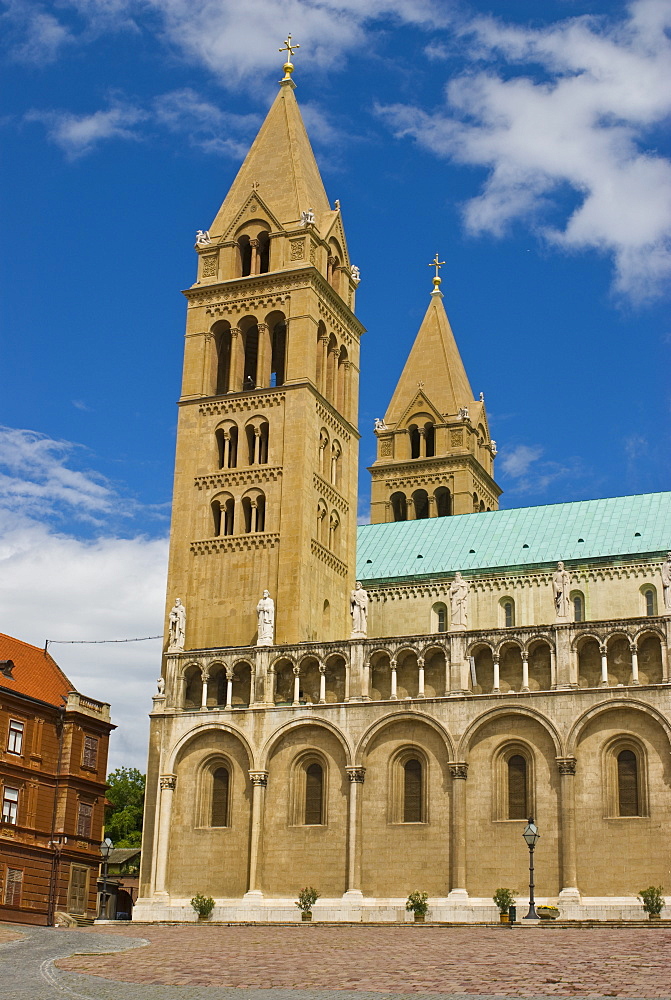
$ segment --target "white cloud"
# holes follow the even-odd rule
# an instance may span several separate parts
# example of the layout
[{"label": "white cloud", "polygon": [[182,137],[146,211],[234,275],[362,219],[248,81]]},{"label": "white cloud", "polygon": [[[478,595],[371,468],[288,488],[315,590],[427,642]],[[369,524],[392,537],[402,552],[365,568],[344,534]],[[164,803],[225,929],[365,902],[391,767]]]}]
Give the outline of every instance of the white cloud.
[{"label": "white cloud", "polygon": [[[119,537],[112,528],[116,513],[134,510],[103,476],[90,470],[75,468],[83,449],[66,441],[57,441],[35,432],[0,427],[0,606],[4,610],[0,630],[42,647],[45,640],[88,640],[138,638],[162,633],[167,553],[167,538]],[[112,766],[129,763],[144,769],[147,743],[147,716],[160,666],[161,641],[125,644],[55,645],[50,650],[75,687],[87,696],[111,703],[113,719],[120,729],[114,737]],[[68,517],[73,526],[82,521],[105,524],[107,533],[89,541],[54,527]]]},{"label": "white cloud", "polygon": [[225,111],[203,98],[191,88],[184,88],[161,95],[155,99],[153,109],[154,121],[172,132],[185,135],[190,145],[207,152],[239,158],[244,156],[249,146],[249,142],[260,125],[260,118],[255,115],[240,115]]},{"label": "white cloud", "polygon": [[13,57],[20,62],[42,65],[54,62],[72,42],[74,38],[69,28],[41,4],[32,3],[28,0],[5,0],[5,10],[0,17],[0,25],[7,36]]},{"label": "white cloud", "polygon": [[[659,293],[671,270],[671,162],[656,153],[654,128],[662,127],[671,110],[671,43],[664,29],[671,27],[670,0],[634,0],[623,21],[575,17],[539,30],[513,27],[489,18],[476,19],[461,28],[472,43],[471,58],[504,61],[504,72],[491,69],[472,70],[448,82],[445,108],[432,113],[402,104],[379,109],[398,135],[410,135],[434,153],[460,163],[487,168],[489,174],[480,194],[464,206],[464,220],[470,232],[502,235],[516,219],[533,223],[548,242],[572,251],[591,249],[611,255],[615,267],[614,289],[638,301]],[[543,222],[547,206],[565,213],[562,226]],[[579,201],[563,208],[567,187]],[[430,48],[433,59],[440,57],[440,46]]]},{"label": "white cloud", "polygon": [[504,452],[500,460],[504,474],[516,478],[523,476],[527,474],[531,465],[539,459],[543,453],[543,449],[538,446],[519,445],[508,451]]},{"label": "white cloud", "polygon": [[41,122],[46,126],[49,138],[61,148],[69,158],[75,159],[91,151],[103,140],[116,139],[137,139],[141,137],[134,127],[147,118],[147,113],[137,107],[124,104],[116,104],[106,110],[99,110],[90,114],[78,115],[62,110],[32,110],[25,115],[26,120]]}]

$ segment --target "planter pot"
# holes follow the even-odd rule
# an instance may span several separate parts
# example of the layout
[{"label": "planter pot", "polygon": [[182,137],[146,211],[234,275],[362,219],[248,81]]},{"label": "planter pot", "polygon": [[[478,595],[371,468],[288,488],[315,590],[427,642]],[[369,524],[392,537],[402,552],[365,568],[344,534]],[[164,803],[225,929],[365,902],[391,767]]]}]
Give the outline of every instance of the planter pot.
[{"label": "planter pot", "polygon": [[198,915],[197,919],[199,923],[202,922],[206,922],[210,921],[211,915]]},{"label": "planter pot", "polygon": [[649,913],[649,920],[660,920],[662,916],[658,913]]},{"label": "planter pot", "polygon": [[302,911],[301,916],[301,920],[304,922],[308,922],[312,921],[312,912],[308,911]]},{"label": "planter pot", "polygon": [[425,914],[416,912],[414,914],[414,922],[418,922],[422,923],[425,922]]},{"label": "planter pot", "polygon": [[506,911],[506,913],[500,913],[500,923],[505,923],[505,924],[509,923],[509,915]]},{"label": "planter pot", "polygon": [[553,920],[558,918],[559,914],[556,910],[549,910],[544,907],[540,906],[536,909],[541,920]]}]

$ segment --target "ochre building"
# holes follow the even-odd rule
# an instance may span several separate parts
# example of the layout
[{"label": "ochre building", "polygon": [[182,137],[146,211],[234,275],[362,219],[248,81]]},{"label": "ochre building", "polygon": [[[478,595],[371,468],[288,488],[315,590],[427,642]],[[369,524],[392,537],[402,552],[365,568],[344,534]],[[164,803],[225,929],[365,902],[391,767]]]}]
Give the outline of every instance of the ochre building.
[{"label": "ochre building", "polygon": [[97,915],[96,883],[100,862],[100,846],[103,828],[109,734],[112,729],[108,705],[79,694],[47,651],[0,633],[0,787],[2,802],[0,825],[0,920],[32,924],[51,925],[59,912],[68,912],[81,922],[91,922]]},{"label": "ochre building", "polygon": [[350,261],[340,209],[328,202],[286,68],[280,91],[210,230],[197,236],[198,278],[189,290],[183,388],[180,400],[163,675],[152,709],[141,881],[135,919],[194,920],[191,898],[197,891],[216,898],[215,918],[234,920],[300,919],[294,901],[301,886],[312,885],[321,893],[314,919],[401,920],[409,891],[426,890],[434,919],[491,919],[493,890],[504,885],[526,896],[528,853],[521,833],[532,814],[542,834],[536,852],[537,895],[569,918],[639,916],[638,889],[669,881],[671,809],[671,577],[671,493],[499,511],[492,441],[483,398],[474,399],[435,277],[423,322],[384,419],[376,421],[378,455],[372,467],[371,525],[356,529],[357,405],[361,327],[354,312],[359,271]]}]

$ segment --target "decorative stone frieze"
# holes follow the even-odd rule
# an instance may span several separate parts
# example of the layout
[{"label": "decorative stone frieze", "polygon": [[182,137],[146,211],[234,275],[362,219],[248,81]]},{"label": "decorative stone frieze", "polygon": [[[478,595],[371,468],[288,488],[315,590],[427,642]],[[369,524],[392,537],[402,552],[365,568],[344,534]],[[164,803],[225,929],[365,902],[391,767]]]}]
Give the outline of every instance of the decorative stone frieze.
[{"label": "decorative stone frieze", "polygon": [[193,553],[199,555],[219,552],[274,548],[279,542],[279,533],[251,533],[239,536],[233,535],[201,540],[192,541],[190,547]]},{"label": "decorative stone frieze", "polygon": [[311,550],[313,555],[315,555],[344,578],[347,574],[347,565],[320,543],[313,538],[311,541]]},{"label": "decorative stone frieze", "polygon": [[246,469],[237,469],[223,470],[219,473],[196,477],[193,484],[200,490],[210,490],[218,488],[235,487],[278,481],[282,475],[282,467],[278,466],[274,467],[261,465],[257,465]]},{"label": "decorative stone frieze", "polygon": [[337,507],[344,513],[348,513],[349,509],[349,504],[333,485],[329,483],[317,473],[313,473],[313,481],[315,488],[319,494],[325,498],[328,502]]},{"label": "decorative stone frieze", "polygon": [[281,405],[287,396],[284,391],[280,392],[263,389],[257,389],[250,392],[240,392],[204,402],[199,403],[199,412],[206,416],[214,416],[232,414],[236,414],[243,410],[256,410]]}]

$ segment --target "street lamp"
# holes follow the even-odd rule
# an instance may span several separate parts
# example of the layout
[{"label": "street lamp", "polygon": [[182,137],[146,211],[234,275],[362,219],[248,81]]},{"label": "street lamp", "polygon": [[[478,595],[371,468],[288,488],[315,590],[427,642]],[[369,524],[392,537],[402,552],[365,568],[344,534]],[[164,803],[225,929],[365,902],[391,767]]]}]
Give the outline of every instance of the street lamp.
[{"label": "street lamp", "polygon": [[101,855],[103,859],[103,885],[101,903],[99,910],[103,913],[101,915],[99,911],[99,917],[107,918],[107,885],[108,863],[109,855],[113,847],[113,843],[109,837],[106,837],[101,845]]},{"label": "street lamp", "polygon": [[529,849],[529,909],[524,919],[540,919],[535,908],[534,887],[534,850],[540,835],[532,817],[528,819],[528,824],[523,833],[523,836]]}]

